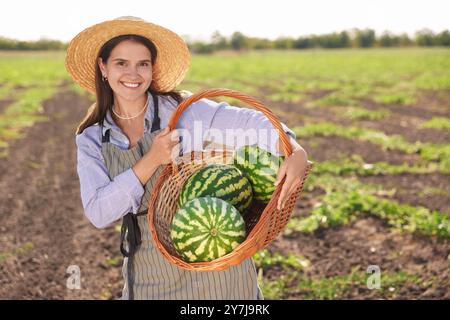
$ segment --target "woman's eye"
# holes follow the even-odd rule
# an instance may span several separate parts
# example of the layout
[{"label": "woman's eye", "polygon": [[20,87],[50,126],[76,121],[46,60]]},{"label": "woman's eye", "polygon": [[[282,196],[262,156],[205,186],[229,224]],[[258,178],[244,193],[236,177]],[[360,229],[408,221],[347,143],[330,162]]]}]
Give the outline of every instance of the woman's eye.
[{"label": "woman's eye", "polygon": [[143,62],[142,64],[141,62],[141,66],[147,67],[149,64],[147,62]]},{"label": "woman's eye", "polygon": [[121,61],[116,64],[120,66],[122,66],[126,64],[122,61]]}]

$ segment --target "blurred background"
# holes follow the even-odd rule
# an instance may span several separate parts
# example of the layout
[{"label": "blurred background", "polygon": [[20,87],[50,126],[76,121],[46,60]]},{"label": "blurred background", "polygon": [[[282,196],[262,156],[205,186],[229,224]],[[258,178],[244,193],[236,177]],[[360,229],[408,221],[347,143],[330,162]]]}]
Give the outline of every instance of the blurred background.
[{"label": "blurred background", "polygon": [[[280,0],[276,1],[126,1],[84,1],[75,3],[17,0],[3,5],[0,22],[0,299],[114,299],[120,297],[122,285],[119,224],[102,230],[95,229],[84,216],[76,167],[75,129],[95,99],[72,82],[64,67],[65,47],[77,33],[93,24],[125,15],[134,15],[172,30],[186,39],[192,54],[191,68],[179,88],[193,91],[217,87],[240,90],[261,100],[296,133],[298,143],[304,147],[315,166],[305,185],[292,217],[284,233],[266,249],[255,256],[260,284],[266,299],[450,299],[449,215],[450,201],[450,5],[446,0],[389,1],[317,0],[313,2]],[[79,286],[70,286],[73,270],[82,277]],[[223,99],[235,105],[246,106],[231,99]]]}]

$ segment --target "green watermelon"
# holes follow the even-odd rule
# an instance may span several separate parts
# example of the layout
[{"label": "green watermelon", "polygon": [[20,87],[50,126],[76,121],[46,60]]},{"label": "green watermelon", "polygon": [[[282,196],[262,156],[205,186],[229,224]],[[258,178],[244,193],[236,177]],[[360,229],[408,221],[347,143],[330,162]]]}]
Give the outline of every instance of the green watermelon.
[{"label": "green watermelon", "polygon": [[265,203],[269,202],[277,186],[274,186],[280,165],[284,162],[284,156],[276,156],[269,152],[255,145],[248,145],[238,149],[235,153],[233,161],[234,165],[246,176],[252,185],[253,193],[253,197],[257,200]]},{"label": "green watermelon", "polygon": [[246,177],[233,165],[219,164],[210,164],[193,173],[186,181],[181,189],[178,204],[180,208],[188,201],[198,197],[202,197],[207,196],[216,197],[228,202],[236,208],[240,213],[244,215],[252,200],[252,186]]},{"label": "green watermelon", "polygon": [[194,199],[189,201],[175,213],[171,226],[171,231],[170,235],[176,250],[185,261],[190,262],[198,262],[214,260],[230,252],[240,244],[245,238],[246,234],[245,223],[240,213],[235,207],[223,200],[218,198],[208,196]]}]

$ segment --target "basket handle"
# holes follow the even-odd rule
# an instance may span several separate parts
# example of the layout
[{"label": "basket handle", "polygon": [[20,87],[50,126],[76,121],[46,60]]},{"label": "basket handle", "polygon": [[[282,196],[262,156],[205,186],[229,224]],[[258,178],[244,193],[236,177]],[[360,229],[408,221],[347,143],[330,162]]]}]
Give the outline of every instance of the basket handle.
[{"label": "basket handle", "polygon": [[238,99],[239,100],[245,102],[256,109],[262,111],[279,133],[279,137],[282,144],[283,149],[286,156],[290,156],[292,153],[292,147],[286,134],[282,127],[278,118],[271,110],[264,106],[261,102],[250,96],[241,92],[224,88],[214,88],[205,90],[192,95],[180,103],[172,114],[168,124],[169,129],[172,130],[176,127],[177,122],[183,111],[189,107],[193,103],[203,98],[209,98],[213,97],[224,96]]}]

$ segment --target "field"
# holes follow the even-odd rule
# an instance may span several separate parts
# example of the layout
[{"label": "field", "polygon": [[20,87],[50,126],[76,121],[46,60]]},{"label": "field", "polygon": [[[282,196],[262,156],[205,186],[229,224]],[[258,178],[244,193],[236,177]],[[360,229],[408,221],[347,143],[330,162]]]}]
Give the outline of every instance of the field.
[{"label": "field", "polygon": [[[266,299],[450,299],[450,223],[450,49],[371,49],[367,50],[323,50],[234,53],[223,52],[210,56],[194,56],[187,77],[179,88],[194,91],[215,87],[224,87],[243,91],[262,100],[297,134],[297,141],[305,148],[315,165],[285,232],[265,250],[255,256],[261,286]],[[26,54],[13,52],[0,55],[0,299],[114,299],[119,297],[122,286],[119,240],[119,224],[103,230],[94,229],[84,216],[80,198],[76,164],[75,129],[93,100],[72,83],[64,68],[64,52]],[[71,290],[66,287],[67,267],[77,264],[81,271],[81,290]],[[374,275],[367,271],[372,268],[380,270],[379,286],[372,287]],[[231,99],[222,99],[236,105],[241,104]]]}]

